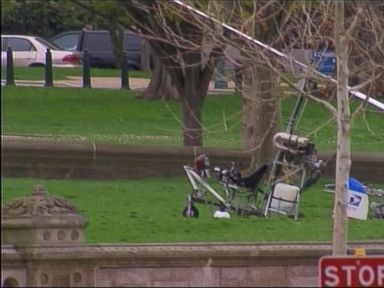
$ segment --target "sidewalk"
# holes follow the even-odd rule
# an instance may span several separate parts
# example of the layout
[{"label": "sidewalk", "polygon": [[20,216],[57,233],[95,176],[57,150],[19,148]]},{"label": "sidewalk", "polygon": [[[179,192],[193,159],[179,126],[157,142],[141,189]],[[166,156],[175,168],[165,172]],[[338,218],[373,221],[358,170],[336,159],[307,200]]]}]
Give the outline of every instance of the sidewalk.
[{"label": "sidewalk", "polygon": [[[121,78],[117,77],[91,77],[91,87],[97,89],[101,88],[104,89],[121,89]],[[82,86],[82,77],[78,76],[71,76],[64,80],[57,80],[53,81],[54,87],[81,88]],[[148,86],[150,79],[138,78],[129,78],[129,83],[130,89],[135,90],[143,90]],[[214,81],[211,81],[210,83],[208,92],[213,94],[224,93],[233,93],[234,91],[235,84],[232,80],[227,83],[228,87],[227,89],[219,89],[214,87]],[[45,83],[43,80],[15,80],[15,86],[44,87]],[[4,86],[6,81],[2,79],[1,85]]]}]

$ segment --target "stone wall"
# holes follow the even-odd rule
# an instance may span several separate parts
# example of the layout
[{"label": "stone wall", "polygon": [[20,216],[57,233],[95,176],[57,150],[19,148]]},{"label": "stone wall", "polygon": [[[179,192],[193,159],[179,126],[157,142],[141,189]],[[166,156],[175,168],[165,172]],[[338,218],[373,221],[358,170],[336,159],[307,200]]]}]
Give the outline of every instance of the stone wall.
[{"label": "stone wall", "polygon": [[[290,244],[276,243],[265,244],[261,243],[197,243],[171,244],[123,244],[119,245],[105,244],[96,245],[31,246],[22,248],[11,245],[2,246],[3,261],[2,266],[3,284],[11,279],[15,280],[19,286],[54,287],[206,287],[265,287],[269,286],[286,287],[316,287],[318,283],[318,274],[317,267],[320,257],[331,254],[331,243],[294,243]],[[349,254],[357,247],[364,247],[369,255],[378,254],[384,254],[384,242],[349,243]]]},{"label": "stone wall", "polygon": [[[236,150],[182,147],[168,147],[96,144],[76,143],[65,143],[49,142],[32,138],[24,138],[2,136],[3,144],[3,175],[14,177],[34,177],[64,179],[123,179],[178,176],[185,175],[182,166],[186,164],[192,164],[195,156],[201,153],[208,153],[212,166],[219,166],[224,167],[228,166],[234,161],[239,169],[245,170],[250,168],[250,155],[247,151]],[[384,183],[384,154],[353,154],[352,159],[351,175],[362,181]],[[332,178],[335,174],[335,161],[333,155],[320,155],[328,163],[324,175]]]}]

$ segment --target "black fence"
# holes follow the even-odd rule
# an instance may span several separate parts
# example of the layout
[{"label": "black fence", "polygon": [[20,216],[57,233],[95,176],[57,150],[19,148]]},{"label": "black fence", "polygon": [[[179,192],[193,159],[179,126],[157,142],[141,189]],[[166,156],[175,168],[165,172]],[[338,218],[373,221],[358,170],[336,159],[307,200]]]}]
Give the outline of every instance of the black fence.
[{"label": "black fence", "polygon": [[[90,71],[91,67],[90,62],[91,54],[86,48],[82,56],[82,88],[91,88],[91,75]],[[12,50],[9,46],[7,49],[6,74],[6,86],[15,86],[15,79],[13,54]],[[53,77],[53,73],[52,54],[50,49],[48,48],[46,52],[46,59],[44,67],[45,71],[45,83],[44,87],[54,87]],[[122,54],[121,67],[121,89],[130,89],[128,80],[129,76],[128,62],[126,53],[123,50]]]}]

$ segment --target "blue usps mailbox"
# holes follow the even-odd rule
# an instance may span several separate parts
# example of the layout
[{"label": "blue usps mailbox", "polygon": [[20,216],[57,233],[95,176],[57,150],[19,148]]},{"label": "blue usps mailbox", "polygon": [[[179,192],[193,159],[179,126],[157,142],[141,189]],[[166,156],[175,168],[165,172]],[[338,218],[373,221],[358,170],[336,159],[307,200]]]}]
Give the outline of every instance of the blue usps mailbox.
[{"label": "blue usps mailbox", "polygon": [[348,200],[347,213],[348,217],[362,220],[366,220],[368,215],[369,205],[369,200],[367,192],[362,183],[358,180],[354,178],[350,177],[347,182],[348,194]]},{"label": "blue usps mailbox", "polygon": [[[349,177],[345,184],[347,189],[348,196],[347,209],[347,215],[348,217],[362,220],[366,220],[368,215],[369,205],[369,198],[365,186],[358,180],[354,178]],[[328,192],[335,193],[335,184],[327,184],[324,191]]]}]

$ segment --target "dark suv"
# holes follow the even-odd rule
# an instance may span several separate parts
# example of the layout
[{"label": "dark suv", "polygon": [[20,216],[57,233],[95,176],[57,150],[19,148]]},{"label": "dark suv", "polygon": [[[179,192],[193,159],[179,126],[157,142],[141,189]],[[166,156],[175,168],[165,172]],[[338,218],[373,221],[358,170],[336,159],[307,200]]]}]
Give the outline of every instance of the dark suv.
[{"label": "dark suv", "polygon": [[[89,30],[85,31],[70,31],[61,33],[51,38],[51,41],[63,49],[67,50],[84,52],[87,48],[91,57],[90,59],[91,67],[95,67],[116,68],[116,62],[114,54],[110,32],[106,30]],[[124,32],[123,51],[126,52],[129,70],[140,70],[141,65],[141,49],[144,39],[134,32],[128,31]]]}]

